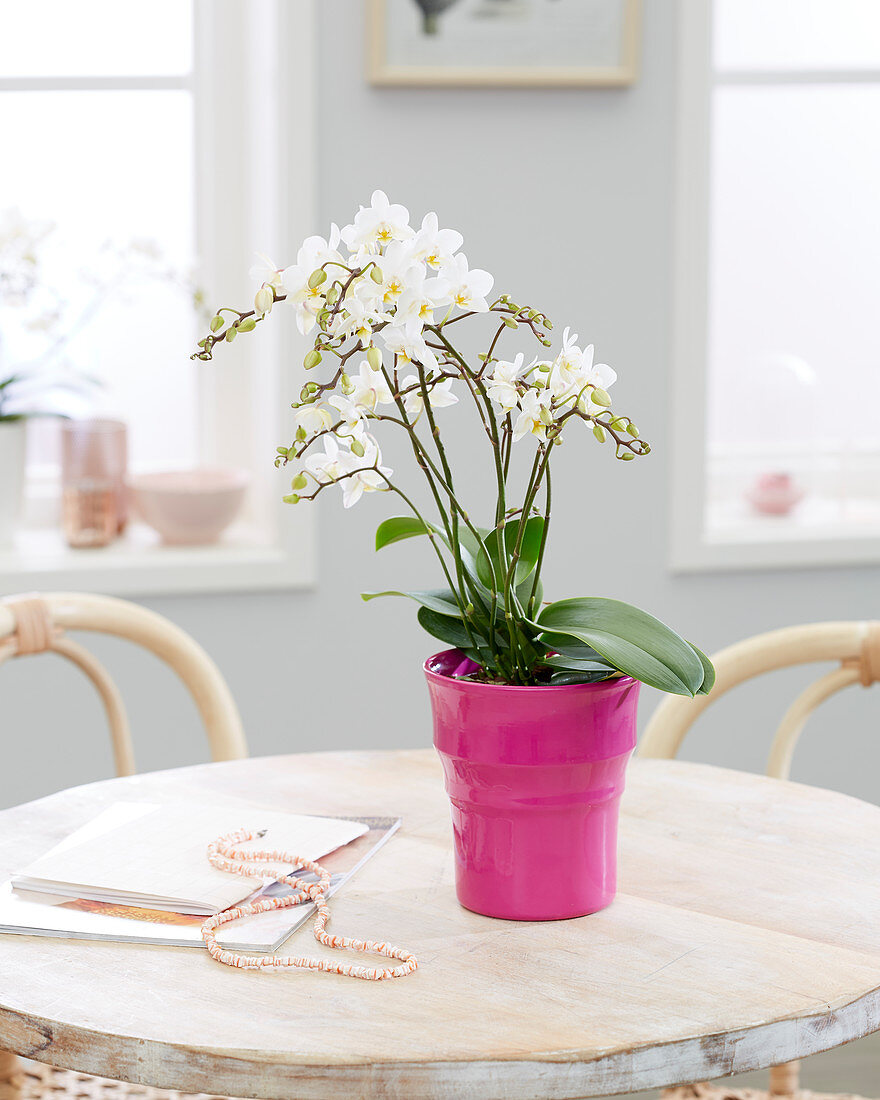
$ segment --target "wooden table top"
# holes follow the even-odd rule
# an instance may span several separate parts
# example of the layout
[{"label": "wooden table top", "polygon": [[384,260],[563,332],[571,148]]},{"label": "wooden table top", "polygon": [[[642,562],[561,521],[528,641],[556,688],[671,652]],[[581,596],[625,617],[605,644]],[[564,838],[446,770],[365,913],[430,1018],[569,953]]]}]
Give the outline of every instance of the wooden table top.
[{"label": "wooden table top", "polygon": [[[592,1096],[712,1078],[800,1057],[880,1029],[880,809],[838,794],[705,766],[662,761],[633,762],[621,820],[621,893],[611,908],[586,918],[538,925],[489,919],[459,908],[454,894],[449,811],[435,753],[420,752],[312,754],[214,764],[103,782],[66,791],[0,814],[0,870],[4,878],[115,800],[173,800],[191,793],[231,805],[242,799],[297,813],[402,814],[404,827],[333,901],[331,932],[387,939],[415,952],[421,969],[403,980],[369,983],[312,972],[251,973],[222,968],[202,950],[0,935],[0,1048],[69,1068],[164,1087],[242,1097],[471,1097],[525,1100]],[[319,953],[308,923],[287,944],[299,952]]]}]

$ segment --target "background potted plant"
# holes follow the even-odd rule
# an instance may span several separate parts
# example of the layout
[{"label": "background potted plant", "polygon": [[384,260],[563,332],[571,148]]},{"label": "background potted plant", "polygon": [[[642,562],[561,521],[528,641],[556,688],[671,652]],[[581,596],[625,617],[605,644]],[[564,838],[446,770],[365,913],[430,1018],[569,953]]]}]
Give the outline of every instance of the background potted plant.
[{"label": "background potted plant", "polygon": [[[703,653],[645,611],[596,595],[544,603],[542,571],[551,519],[551,460],[570,425],[585,426],[623,462],[650,453],[630,417],[613,412],[609,391],[617,375],[565,328],[560,348],[551,352],[551,322],[544,313],[492,293],[494,279],[487,271],[469,268],[458,231],[441,229],[433,213],[413,228],[407,210],[377,191],[347,227],[305,241],[294,264],[282,270],[269,261],[255,271],[259,284],[253,310],[219,309],[194,358],[210,359],[215,346],[255,329],[281,301],[292,307],[301,333],[316,335],[303,365],[310,372],[324,364],[321,381],[306,381],[294,406],[295,439],[277,450],[276,466],[297,463],[288,503],[313,500],[332,484],[340,487],[346,508],[371,491],[397,495],[408,513],[385,520],[376,531],[376,549],[413,537],[426,537],[434,551],[446,586],[422,591],[364,593],[407,597],[418,603],[418,620],[429,633],[453,647],[425,663],[434,716],[434,731],[453,808],[458,895],[463,905],[488,915],[524,919],[552,919],[589,913],[610,903],[616,887],[616,825],[624,768],[635,744],[635,711],[640,682],[687,696],[710,691],[715,673]],[[469,401],[486,444],[495,506],[485,526],[473,520],[461,487],[473,489],[474,471],[456,469],[447,446],[447,408]],[[422,494],[403,489],[383,459],[375,429],[402,431],[425,482]],[[471,358],[461,350],[460,325],[467,321],[485,328],[485,350]],[[535,359],[501,349],[517,334],[538,345]]]}]

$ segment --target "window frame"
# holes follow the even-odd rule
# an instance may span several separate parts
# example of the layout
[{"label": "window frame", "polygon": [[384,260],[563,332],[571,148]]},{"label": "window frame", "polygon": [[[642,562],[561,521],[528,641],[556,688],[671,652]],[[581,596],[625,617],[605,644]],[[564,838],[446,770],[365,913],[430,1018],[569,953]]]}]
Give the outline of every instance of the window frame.
[{"label": "window frame", "polygon": [[[880,69],[713,70],[713,0],[680,0],[674,208],[673,303],[671,362],[673,404],[671,454],[672,498],[669,558],[672,572],[690,572],[877,563],[880,559],[880,538],[877,534],[828,536],[779,531],[774,538],[757,530],[750,541],[708,541],[706,536],[707,494],[707,392],[708,370],[710,165],[712,92],[716,86],[739,85],[827,84],[880,82]],[[880,481],[880,458],[876,475]]]},{"label": "window frame", "polygon": [[[208,302],[237,305],[248,302],[255,291],[248,276],[255,251],[277,251],[279,263],[291,255],[296,243],[314,231],[316,140],[315,48],[316,10],[315,0],[262,0],[260,20],[248,19],[241,0],[193,0],[194,56],[190,75],[0,78],[0,90],[181,89],[192,92],[194,109],[196,242]],[[287,507],[279,500],[287,485],[272,467],[273,447],[290,433],[281,415],[298,383],[281,365],[299,361],[307,349],[292,325],[267,325],[208,363],[197,363],[200,412],[197,430],[200,462],[239,465],[252,473],[243,537],[235,543],[183,549],[124,542],[96,551],[71,551],[61,546],[60,535],[42,551],[40,538],[24,537],[21,549],[0,552],[0,589],[8,591],[37,583],[41,588],[75,586],[122,595],[181,592],[294,588],[313,584],[316,564],[314,509]],[[39,475],[26,485],[26,513],[45,517],[56,494]],[[296,151],[290,138],[294,104],[297,124]]]}]

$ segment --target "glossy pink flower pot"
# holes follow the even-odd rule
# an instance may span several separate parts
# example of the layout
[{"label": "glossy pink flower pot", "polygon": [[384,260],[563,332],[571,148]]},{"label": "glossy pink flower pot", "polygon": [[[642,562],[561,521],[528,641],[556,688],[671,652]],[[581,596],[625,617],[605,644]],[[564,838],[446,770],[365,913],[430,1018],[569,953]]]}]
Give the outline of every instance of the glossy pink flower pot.
[{"label": "glossy pink flower pot", "polygon": [[429,658],[425,665],[434,718],[434,742],[441,759],[452,809],[458,901],[468,909],[492,917],[539,921],[583,916],[608,906],[616,894],[617,826],[626,764],[635,746],[639,682],[625,677],[595,684],[535,687],[500,686],[453,678],[474,667],[458,650],[450,650]]}]

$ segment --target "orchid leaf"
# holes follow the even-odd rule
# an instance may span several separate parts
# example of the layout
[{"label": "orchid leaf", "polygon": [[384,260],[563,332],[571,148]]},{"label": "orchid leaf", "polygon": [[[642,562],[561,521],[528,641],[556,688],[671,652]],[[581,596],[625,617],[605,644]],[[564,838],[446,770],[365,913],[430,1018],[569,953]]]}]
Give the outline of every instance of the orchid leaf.
[{"label": "orchid leaf", "polygon": [[361,598],[365,601],[384,596],[399,596],[411,599],[441,615],[460,618],[460,609],[453,592],[448,589],[436,589],[438,590],[416,591],[409,592],[392,590],[361,593]]},{"label": "orchid leaf", "polygon": [[646,612],[620,601],[593,597],[563,600],[545,607],[539,616],[536,625],[551,635],[565,634],[591,647],[618,670],[662,691],[691,696],[698,692],[706,676],[702,660],[686,641],[664,624]]},{"label": "orchid leaf", "polygon": [[471,641],[460,617],[455,618],[438,613],[426,606],[421,606],[418,611],[417,617],[420,624],[428,633],[442,641],[452,645],[459,649],[466,650],[471,646]]},{"label": "orchid leaf", "polygon": [[714,686],[716,677],[715,669],[710,659],[697,647],[693,643],[689,643],[699,658],[704,668],[704,677],[703,682],[697,692],[697,694],[704,695],[708,695]]},{"label": "orchid leaf", "polygon": [[557,672],[552,675],[549,682],[552,685],[565,685],[591,683],[596,683],[608,679],[615,674],[616,670],[606,670],[593,672],[563,671]]},{"label": "orchid leaf", "polygon": [[436,533],[436,528],[413,516],[400,516],[387,519],[380,524],[376,532],[376,547],[377,551],[393,543],[413,537],[426,535],[432,532]]}]

